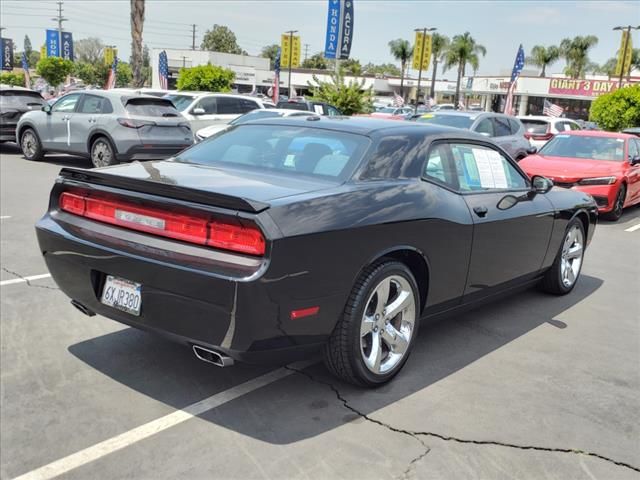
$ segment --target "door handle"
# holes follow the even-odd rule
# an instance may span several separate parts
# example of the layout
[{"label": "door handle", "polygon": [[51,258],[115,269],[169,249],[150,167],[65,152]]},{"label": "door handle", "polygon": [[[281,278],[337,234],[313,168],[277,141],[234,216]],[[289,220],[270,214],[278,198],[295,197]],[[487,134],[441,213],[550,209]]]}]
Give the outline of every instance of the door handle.
[{"label": "door handle", "polygon": [[477,206],[473,208],[473,211],[480,217],[485,217],[488,212],[488,211],[487,207],[483,206]]}]

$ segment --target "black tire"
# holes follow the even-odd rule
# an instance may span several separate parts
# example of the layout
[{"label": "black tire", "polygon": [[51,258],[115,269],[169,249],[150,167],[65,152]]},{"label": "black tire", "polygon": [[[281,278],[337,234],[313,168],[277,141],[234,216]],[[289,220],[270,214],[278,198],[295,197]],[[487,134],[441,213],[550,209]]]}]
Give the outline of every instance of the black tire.
[{"label": "black tire", "polygon": [[27,128],[21,133],[20,140],[20,147],[25,158],[31,161],[38,161],[43,159],[44,153],[41,142],[37,133],[31,128]]},{"label": "black tire", "polygon": [[[401,370],[410,354],[418,332],[420,308],[420,300],[418,287],[413,275],[407,266],[395,260],[388,259],[367,268],[356,282],[348,299],[345,309],[324,349],[324,361],[329,371],[340,379],[358,386],[373,387],[386,383],[390,380]],[[404,279],[411,290],[413,297],[414,321],[407,347],[397,364],[384,373],[374,373],[365,363],[362,344],[365,337],[360,333],[368,301],[372,303],[375,290],[384,280],[398,278]],[[404,322],[404,315],[408,310],[410,319],[411,314],[410,307],[406,306],[393,322],[397,321]],[[387,349],[385,361],[391,358],[391,351]],[[393,301],[395,293],[390,293],[388,298]],[[396,289],[395,296],[400,293]]]},{"label": "black tire", "polygon": [[606,213],[603,217],[611,221],[617,221],[621,218],[623,211],[624,202],[626,197],[626,185],[622,183],[616,196],[613,208],[610,212]]},{"label": "black tire", "polygon": [[118,164],[119,162],[116,156],[116,151],[110,140],[107,137],[101,136],[93,140],[89,153],[92,164],[96,168],[109,166]]},{"label": "black tire", "polygon": [[[584,251],[586,247],[586,238],[582,221],[580,219],[574,218],[567,226],[561,245],[554,261],[551,267],[545,274],[540,284],[540,288],[544,291],[556,295],[565,295],[572,291],[578,281],[584,257]],[[578,229],[581,235],[582,243],[580,260],[575,278],[571,284],[567,285],[563,277],[563,257],[567,251],[571,246],[566,247],[567,240],[570,233],[574,228]]]}]

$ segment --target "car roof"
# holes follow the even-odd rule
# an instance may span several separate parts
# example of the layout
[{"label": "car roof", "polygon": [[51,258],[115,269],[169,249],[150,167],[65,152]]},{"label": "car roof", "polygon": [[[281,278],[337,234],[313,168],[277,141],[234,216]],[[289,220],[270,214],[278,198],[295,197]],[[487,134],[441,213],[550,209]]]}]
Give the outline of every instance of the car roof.
[{"label": "car roof", "polygon": [[605,131],[585,130],[574,130],[572,131],[562,132],[562,135],[582,136],[591,137],[603,137],[607,138],[628,139],[632,139],[637,137],[629,133],[609,132]]},{"label": "car roof", "polygon": [[575,120],[570,119],[562,117],[555,117],[540,115],[528,115],[526,116],[518,116],[517,118],[521,120],[521,121],[530,120],[539,120],[551,122],[556,121],[570,121],[576,124]]},{"label": "car roof", "polygon": [[3,90],[27,91],[30,92],[39,93],[37,91],[23,87],[10,85],[8,84],[0,84],[0,89]]},{"label": "car roof", "polygon": [[490,112],[466,111],[452,111],[446,110],[442,111],[438,110],[432,112],[425,112],[428,114],[432,113],[432,114],[440,116],[453,116],[468,117],[473,120],[482,115],[489,115],[487,114],[496,115],[501,115]]},{"label": "car roof", "polygon": [[384,132],[391,132],[395,133],[408,132],[416,133],[421,131],[426,135],[436,135],[444,133],[448,133],[455,137],[464,138],[478,138],[477,134],[470,133],[465,130],[444,126],[384,119],[384,118],[337,116],[331,117],[316,115],[302,117],[292,116],[262,119],[249,122],[244,125],[275,125],[295,127],[304,127],[358,134],[368,136],[375,134],[384,134]]}]

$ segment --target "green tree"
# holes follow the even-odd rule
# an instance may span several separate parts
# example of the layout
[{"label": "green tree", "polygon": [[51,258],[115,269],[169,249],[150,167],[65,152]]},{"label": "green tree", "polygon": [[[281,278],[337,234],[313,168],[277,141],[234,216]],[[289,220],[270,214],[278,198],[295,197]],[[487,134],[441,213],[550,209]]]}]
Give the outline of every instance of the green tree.
[{"label": "green tree", "polygon": [[404,99],[404,80],[407,62],[410,60],[413,54],[413,48],[408,40],[401,39],[397,39],[389,42],[388,44],[391,53],[395,59],[401,63],[401,83],[400,87],[401,95]]},{"label": "green tree", "polygon": [[28,59],[33,51],[31,41],[28,35],[25,35],[23,43],[23,51],[27,56]]},{"label": "green tree", "polygon": [[99,82],[96,70],[96,66],[92,64],[84,62],[74,62],[72,74],[73,76],[82,80],[85,85],[101,85],[101,83]]},{"label": "green tree", "polygon": [[131,85],[133,78],[133,74],[131,66],[125,62],[118,62],[116,76],[116,87],[127,87]]},{"label": "green tree", "polygon": [[344,69],[340,69],[339,73],[330,73],[331,81],[320,81],[316,75],[312,77],[314,83],[308,82],[314,100],[325,102],[330,104],[341,110],[343,114],[350,115],[369,112],[372,107],[373,93],[372,88],[364,89],[365,80],[358,81],[352,80],[348,83],[345,82],[344,75]]},{"label": "green tree", "polygon": [[588,54],[589,50],[598,44],[598,38],[592,34],[587,36],[577,36],[572,39],[566,38],[561,41],[559,49],[561,56],[565,59],[567,64],[563,72],[572,78],[584,78],[585,68],[589,62]]},{"label": "green tree", "polygon": [[31,53],[28,57],[28,63],[30,67],[30,68],[34,68],[40,59],[40,52],[35,50],[31,52]]},{"label": "green tree", "polygon": [[362,67],[362,71],[364,74],[384,76],[400,76],[401,72],[399,68],[395,65],[390,63],[385,63],[377,65],[372,63],[367,63]]},{"label": "green tree", "polygon": [[324,70],[328,69],[328,63],[321,52],[319,52],[306,59],[302,63],[302,68]]},{"label": "green tree", "polygon": [[272,44],[263,47],[260,56],[266,58],[270,58],[270,68],[272,69],[274,68],[275,60],[280,50],[280,46],[276,44]]},{"label": "green tree", "polygon": [[546,67],[556,62],[560,57],[560,51],[558,47],[552,46],[546,47],[541,45],[537,45],[532,48],[529,56],[526,59],[526,63],[541,68],[540,77],[545,77],[546,73]]},{"label": "green tree", "polygon": [[235,33],[226,26],[222,25],[214,24],[213,28],[205,33],[201,45],[201,49],[211,51],[234,54],[245,54],[238,44]]},{"label": "green tree", "polygon": [[145,17],[145,0],[130,0],[130,19],[132,43],[131,46],[131,63],[133,78],[133,87],[143,87],[145,79],[142,72],[143,63],[143,29]]},{"label": "green tree", "polygon": [[221,92],[229,92],[235,76],[234,71],[209,64],[190,68],[181,68],[177,84],[178,90],[200,91]]},{"label": "green tree", "polygon": [[63,82],[66,77],[73,71],[73,62],[59,57],[48,57],[43,59],[42,59],[37,63],[36,70],[37,74],[41,76],[51,87],[56,87]]},{"label": "green tree", "polygon": [[458,105],[460,97],[460,84],[467,62],[476,71],[479,66],[479,55],[486,56],[486,48],[475,41],[468,31],[463,34],[454,36],[447,50],[444,55],[443,71],[457,66],[458,71],[457,76],[456,88],[454,100],[454,104]]},{"label": "green tree", "polygon": [[359,60],[350,58],[341,62],[341,66],[347,74],[357,76],[362,75],[362,66]]},{"label": "green tree", "polygon": [[9,85],[18,86],[24,86],[25,82],[24,75],[15,73],[5,72],[7,73],[0,73],[0,83]]},{"label": "green tree", "polygon": [[76,61],[86,63],[94,64],[104,62],[104,50],[105,46],[101,39],[94,37],[89,37],[87,38],[74,41],[74,56]]},{"label": "green tree", "polygon": [[603,95],[593,101],[590,110],[590,120],[596,122],[600,128],[610,131],[619,131],[625,128],[640,126],[640,85],[637,84],[618,89],[611,93]]},{"label": "green tree", "polygon": [[430,98],[435,98],[435,85],[437,70],[438,63],[442,60],[444,54],[448,48],[450,40],[447,36],[436,33],[432,34],[432,75],[430,91]]}]

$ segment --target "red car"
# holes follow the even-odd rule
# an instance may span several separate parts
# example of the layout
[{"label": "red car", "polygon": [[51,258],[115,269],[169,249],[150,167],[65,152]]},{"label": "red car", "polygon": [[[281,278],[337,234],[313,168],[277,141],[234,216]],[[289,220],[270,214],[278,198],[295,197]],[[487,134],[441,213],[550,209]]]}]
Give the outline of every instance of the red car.
[{"label": "red car", "polygon": [[561,187],[580,190],[593,196],[601,213],[611,220],[618,220],[622,214],[623,208],[640,203],[640,139],[630,134],[582,130],[560,133],[543,146],[537,154],[531,155],[522,160],[518,165],[530,176],[541,175],[553,180],[554,184]]}]

